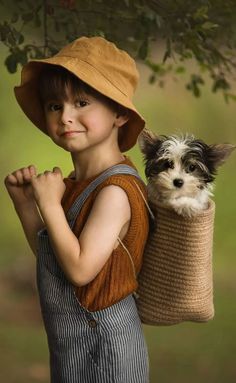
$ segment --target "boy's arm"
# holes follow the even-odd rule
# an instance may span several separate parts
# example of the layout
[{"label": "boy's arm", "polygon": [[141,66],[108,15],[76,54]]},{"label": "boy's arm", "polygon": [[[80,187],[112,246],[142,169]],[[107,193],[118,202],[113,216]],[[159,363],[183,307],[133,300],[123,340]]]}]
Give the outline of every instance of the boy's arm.
[{"label": "boy's arm", "polygon": [[46,226],[54,252],[63,270],[69,279],[74,285],[81,286],[85,285],[95,278],[106,262],[114,249],[118,237],[123,226],[130,220],[131,214],[128,198],[123,189],[114,185],[110,185],[103,188],[97,196],[92,209],[85,225],[80,235],[79,239],[75,236],[68,224],[61,203],[61,198],[63,194],[65,186],[59,171],[54,171],[37,177],[32,181],[38,206]]},{"label": "boy's arm", "polygon": [[36,256],[37,254],[37,235],[38,231],[44,227],[46,226],[41,218],[36,205],[34,201],[32,204],[27,205],[15,206],[15,209],[18,216],[21,222],[24,232],[25,236],[32,251]]},{"label": "boy's arm", "polygon": [[31,178],[36,175],[36,168],[32,165],[27,167],[19,169],[10,174],[4,179],[5,185],[14,205],[17,214],[21,222],[25,235],[30,247],[35,255],[37,251],[37,233],[41,228],[45,226],[42,220],[38,211],[36,203],[34,197],[31,184]]}]

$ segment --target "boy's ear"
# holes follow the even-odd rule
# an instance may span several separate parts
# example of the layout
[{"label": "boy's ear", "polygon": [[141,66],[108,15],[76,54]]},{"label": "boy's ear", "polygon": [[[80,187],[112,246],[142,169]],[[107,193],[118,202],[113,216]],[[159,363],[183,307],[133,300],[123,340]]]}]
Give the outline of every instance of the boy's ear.
[{"label": "boy's ear", "polygon": [[117,113],[115,125],[116,127],[120,127],[124,125],[129,119],[129,114],[128,110],[126,111],[121,113]]}]

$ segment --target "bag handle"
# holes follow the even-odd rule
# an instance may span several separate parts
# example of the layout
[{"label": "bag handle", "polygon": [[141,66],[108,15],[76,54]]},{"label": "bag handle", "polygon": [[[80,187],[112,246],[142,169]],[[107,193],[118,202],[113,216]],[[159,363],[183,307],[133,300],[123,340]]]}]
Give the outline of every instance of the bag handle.
[{"label": "bag handle", "polygon": [[145,204],[149,212],[152,219],[155,220],[155,217],[145,197],[144,196],[144,195],[138,184],[137,184],[135,180],[132,181],[135,183],[135,184],[141,195],[141,197],[142,197]]},{"label": "bag handle", "polygon": [[137,276],[134,263],[133,260],[133,259],[129,251],[122,241],[118,235],[118,238],[117,238],[119,242],[120,243],[127,253],[131,262],[132,267],[135,278],[136,280],[137,278]]}]

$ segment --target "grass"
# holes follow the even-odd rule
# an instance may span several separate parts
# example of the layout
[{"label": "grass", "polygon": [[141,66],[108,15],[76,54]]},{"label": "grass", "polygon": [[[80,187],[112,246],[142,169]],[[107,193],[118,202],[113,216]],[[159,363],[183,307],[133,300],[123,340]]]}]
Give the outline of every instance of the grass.
[{"label": "grass", "polygon": [[[211,383],[236,382],[236,373],[235,362],[236,348],[234,337],[236,330],[235,284],[236,248],[235,230],[236,216],[235,191],[236,187],[235,167],[236,163],[235,153],[220,171],[217,178],[215,191],[216,211],[214,243],[214,275],[215,307],[216,314],[214,320],[206,324],[185,323],[177,326],[163,327],[144,326],[150,357],[151,383],[168,383],[174,381],[178,383],[196,383],[200,381]],[[181,132],[190,132],[210,143],[228,141],[236,144],[235,119],[235,104],[226,105],[220,95],[213,96],[207,89],[201,99],[197,100],[185,91],[182,83],[177,84],[170,82],[164,90],[147,85],[147,72],[141,68],[143,76],[136,97],[136,104],[141,113],[146,117],[148,125],[152,130],[162,134]],[[32,304],[32,299],[14,283],[4,287],[0,296],[2,311],[0,319],[0,381],[11,383],[40,382],[45,383],[49,381],[47,363],[48,356],[46,338],[41,322],[31,319],[33,311],[37,317],[37,302]],[[2,181],[6,174],[16,168],[32,163],[36,164],[39,171],[59,165],[66,175],[72,169],[68,155],[52,144],[49,139],[31,125],[21,112],[14,99],[12,89],[19,81],[20,75],[9,75],[3,67],[0,92],[1,149],[0,153],[1,175]],[[13,208],[1,182],[1,228],[0,237],[1,243],[0,276],[8,274],[10,282],[21,279],[21,275],[24,265],[29,264],[31,255]],[[141,154],[136,146],[128,153],[138,167],[142,176],[144,176]]]}]

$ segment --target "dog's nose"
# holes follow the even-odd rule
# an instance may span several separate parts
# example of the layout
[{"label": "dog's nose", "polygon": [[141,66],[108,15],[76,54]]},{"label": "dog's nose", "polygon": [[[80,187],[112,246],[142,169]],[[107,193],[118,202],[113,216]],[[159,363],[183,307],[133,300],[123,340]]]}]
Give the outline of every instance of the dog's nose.
[{"label": "dog's nose", "polygon": [[177,178],[173,180],[174,187],[175,186],[179,188],[181,188],[183,186],[184,182],[182,179],[178,178]]}]

